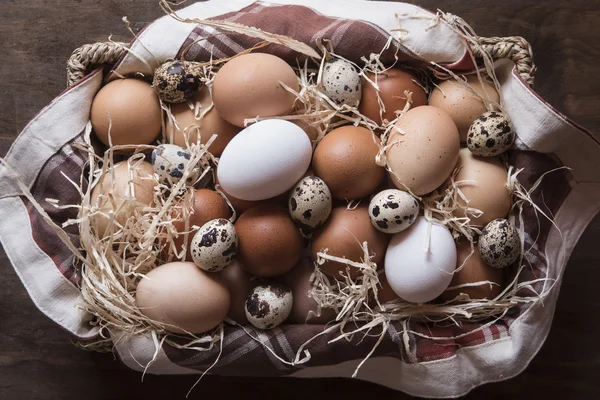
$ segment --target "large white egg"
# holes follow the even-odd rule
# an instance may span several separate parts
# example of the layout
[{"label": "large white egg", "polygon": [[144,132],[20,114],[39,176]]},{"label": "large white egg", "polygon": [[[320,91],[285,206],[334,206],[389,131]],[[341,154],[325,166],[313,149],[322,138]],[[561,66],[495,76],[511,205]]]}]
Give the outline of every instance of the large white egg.
[{"label": "large white egg", "polygon": [[305,132],[299,126],[284,120],[272,119],[258,122],[244,129],[231,140],[223,152],[219,161],[217,172],[219,182],[227,193],[238,199],[253,201],[267,199],[278,195],[292,188],[298,180],[302,178],[309,166],[312,154],[312,148],[310,140]]},{"label": "large white egg", "polygon": [[385,274],[392,290],[401,298],[409,302],[420,303],[431,301],[440,295],[450,284],[456,266],[457,258],[456,245],[449,230],[443,225],[436,223],[431,223],[431,227],[428,250],[426,252],[428,235],[427,234],[429,222],[423,217],[419,217],[411,227],[393,236],[388,246],[385,258]]}]

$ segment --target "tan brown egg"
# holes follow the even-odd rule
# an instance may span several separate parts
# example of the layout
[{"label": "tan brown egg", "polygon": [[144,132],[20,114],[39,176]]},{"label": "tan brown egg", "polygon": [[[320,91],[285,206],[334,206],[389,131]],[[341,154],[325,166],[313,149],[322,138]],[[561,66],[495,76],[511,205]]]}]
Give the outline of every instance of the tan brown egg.
[{"label": "tan brown egg", "polygon": [[[312,256],[316,261],[318,252],[328,249],[327,254],[338,257],[345,258],[352,261],[361,262],[365,256],[361,246],[363,242],[367,241],[370,254],[373,255],[372,261],[378,263],[383,260],[390,236],[379,231],[371,224],[367,204],[362,204],[351,211],[345,206],[334,207],[328,221],[314,232],[312,243]],[[339,272],[346,271],[346,264],[331,261],[327,261],[320,266],[322,272],[331,277],[340,278]],[[350,276],[356,277],[361,274],[360,268],[350,267]]]},{"label": "tan brown egg", "polygon": [[[512,205],[511,193],[506,187],[508,173],[497,157],[479,157],[472,154],[467,148],[460,150],[459,157],[456,167],[459,171],[454,181],[470,181],[459,184],[460,190],[469,201],[468,206],[484,212],[480,217],[475,217],[462,208],[457,208],[453,214],[457,217],[469,216],[471,226],[482,227],[494,219],[506,217]],[[466,203],[459,196],[459,203],[461,207],[466,207]]]},{"label": "tan brown egg", "polygon": [[214,135],[218,135],[208,150],[215,156],[219,157],[230,140],[242,129],[225,121],[219,114],[218,110],[214,107],[206,113],[203,112],[211,106],[212,100],[208,89],[204,85],[193,100],[193,110],[187,102],[171,105],[171,112],[175,121],[169,120],[166,121],[166,137],[169,142],[187,148],[186,137],[190,144],[199,142],[205,144]]},{"label": "tan brown egg", "polygon": [[449,287],[452,287],[464,284],[485,281],[495,282],[498,285],[492,285],[486,284],[449,290],[444,291],[439,298],[445,301],[451,300],[461,293],[468,294],[471,299],[486,299],[491,300],[500,294],[505,287],[505,271],[501,268],[495,268],[488,265],[483,261],[475,244],[473,255],[469,242],[463,239],[460,243],[457,243],[457,268],[461,266],[470,254],[471,256],[466,262],[461,270],[455,273]]},{"label": "tan brown egg", "polygon": [[140,280],[136,290],[136,304],[144,315],[162,324],[167,331],[177,333],[202,333],[214,328],[224,320],[229,310],[230,302],[230,295],[228,289],[216,276],[203,271],[190,262],[173,262],[159,266],[148,273],[145,278]]},{"label": "tan brown egg", "polygon": [[95,97],[92,103],[90,119],[95,133],[102,143],[109,146],[109,126],[112,145],[143,144],[148,144],[154,141],[161,132],[161,126],[162,112],[156,92],[150,84],[138,79],[127,78],[115,80],[102,87]]},{"label": "tan brown egg", "polygon": [[[376,75],[371,73],[367,75],[371,81],[376,82],[379,87],[379,95],[385,107],[385,111],[382,116],[389,122],[397,118],[395,112],[404,108],[406,104],[407,98],[404,92],[407,90],[412,93],[412,108],[427,104],[426,92],[418,83],[418,79],[413,73],[400,69],[390,69],[382,73]],[[362,82],[362,95],[359,110],[362,114],[381,125],[382,121],[380,114],[380,106],[377,97],[377,89],[363,77]]]},{"label": "tan brown egg", "polygon": [[488,110],[482,98],[485,100],[489,99],[497,103],[499,102],[499,94],[493,85],[487,82],[481,83],[476,75],[471,75],[467,77],[467,83],[479,96],[475,95],[463,84],[453,79],[440,83],[432,92],[429,98],[429,105],[440,108],[447,112],[455,123],[459,132],[461,142],[466,142],[469,127],[475,119]]},{"label": "tan brown egg", "polygon": [[322,308],[319,317],[312,313],[309,318],[309,312],[317,313],[317,304],[314,299],[308,296],[308,293],[311,289],[310,277],[314,271],[314,267],[312,261],[308,258],[303,258],[293,269],[280,278],[284,284],[292,290],[294,300],[289,318],[293,323],[302,324],[325,324],[335,319],[336,315],[335,311],[330,308]]},{"label": "tan brown egg", "polygon": [[248,321],[245,312],[245,303],[248,296],[254,287],[259,284],[259,281],[255,280],[250,274],[246,272],[238,261],[234,260],[231,264],[221,271],[218,272],[219,278],[228,288],[231,298],[230,307],[227,316],[240,324],[246,324]]},{"label": "tan brown egg", "polygon": [[407,187],[416,195],[420,196],[430,192],[439,187],[450,175],[457,161],[460,148],[458,132],[455,124],[446,112],[438,108],[430,106],[422,106],[410,110],[397,121],[396,126],[403,134],[395,132],[390,135],[388,142],[387,159],[388,165],[393,172],[393,181],[397,188],[403,190]]},{"label": "tan brown egg", "polygon": [[[173,225],[181,234],[174,239],[177,250],[177,254],[182,251],[185,240],[185,234],[182,232],[191,231],[194,225],[201,227],[209,221],[220,218],[227,219],[231,218],[231,211],[225,200],[215,191],[208,189],[195,189],[192,201],[193,212],[189,215],[188,226],[186,230],[184,221],[176,221]],[[195,232],[190,232],[187,236],[187,242],[186,261],[192,261],[190,249],[190,244]]]},{"label": "tan brown egg", "polygon": [[253,275],[264,277],[271,277],[284,274],[296,265],[300,259],[303,246],[303,238],[288,214],[287,209],[279,205],[267,203],[261,203],[244,212],[236,222],[235,227],[238,234],[238,258],[246,270]]},{"label": "tan brown egg", "polygon": [[239,127],[244,127],[244,120],[250,118],[279,116],[291,113],[296,97],[283,87],[281,83],[295,91],[299,91],[298,79],[293,69],[282,59],[273,55],[262,53],[251,53],[237,56],[226,63],[217,73],[213,82],[213,98],[215,106],[223,119]]},{"label": "tan brown egg", "polygon": [[[92,217],[90,222],[96,233],[101,239],[110,233],[109,225],[111,215],[115,221],[121,225],[142,208],[153,204],[154,198],[154,187],[157,183],[155,179],[152,165],[145,161],[132,168],[130,178],[130,170],[127,162],[121,162],[114,165],[101,179],[91,192],[91,206],[99,207],[103,214],[97,214]],[[108,197],[109,193],[114,198],[115,209],[112,204]],[[113,230],[117,230],[116,225]]]},{"label": "tan brown egg", "polygon": [[371,132],[365,128],[352,126],[344,126],[333,130],[324,137],[315,149],[312,164],[315,174],[325,182],[329,188],[333,197],[339,199],[359,199],[372,193],[377,189],[385,174],[385,170],[376,163],[376,156],[379,150],[373,139]]}]

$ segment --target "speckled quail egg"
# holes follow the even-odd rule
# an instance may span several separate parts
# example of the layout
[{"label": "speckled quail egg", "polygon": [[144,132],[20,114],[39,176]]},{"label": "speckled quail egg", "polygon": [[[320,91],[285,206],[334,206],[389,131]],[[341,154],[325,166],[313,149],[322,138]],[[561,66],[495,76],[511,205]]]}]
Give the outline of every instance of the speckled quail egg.
[{"label": "speckled quail egg", "polygon": [[236,255],[238,248],[238,236],[233,224],[227,219],[220,218],[209,221],[205,224],[197,231],[192,239],[190,246],[191,255],[194,262],[198,267],[205,271],[212,272],[220,271],[230,264]]},{"label": "speckled quail egg", "polygon": [[201,68],[197,67],[197,63],[184,61],[175,60],[165,62],[155,70],[153,81],[153,86],[161,100],[168,103],[180,103],[193,98],[198,91],[202,82],[203,72]]},{"label": "speckled quail egg", "polygon": [[[174,185],[183,177],[183,173],[191,159],[190,153],[181,147],[173,144],[161,144],[152,153],[151,160],[154,171],[159,176],[159,182],[169,185]],[[200,171],[196,168],[187,178],[188,184],[193,184],[199,177]]]},{"label": "speckled quail egg", "polygon": [[254,326],[260,329],[271,329],[283,323],[288,317],[291,311],[293,303],[293,297],[291,289],[279,283],[271,283],[258,286],[254,288],[248,297],[245,304],[245,311],[248,321]]},{"label": "speckled quail egg", "polygon": [[515,139],[515,133],[507,116],[501,112],[491,111],[483,114],[474,121],[469,128],[467,139],[467,146],[472,153],[479,156],[488,157],[496,156],[504,152],[511,146]]},{"label": "speckled quail egg", "polygon": [[419,209],[419,204],[416,198],[404,191],[393,189],[388,189],[380,192],[375,195],[370,202],[369,207],[369,214],[371,222],[375,228],[382,232],[392,234],[400,232],[412,225],[418,215]]},{"label": "speckled quail egg", "polygon": [[355,107],[359,105],[361,97],[361,80],[357,69],[350,63],[342,59],[336,59],[326,63],[323,70],[321,83],[324,93],[334,102],[338,105],[344,104]]},{"label": "speckled quail egg", "polygon": [[308,176],[297,183],[291,191],[288,201],[288,210],[293,221],[304,228],[314,228],[324,223],[330,215],[332,208],[332,197],[329,188],[323,180],[315,176]]},{"label": "speckled quail egg", "polygon": [[479,238],[478,247],[482,260],[487,264],[493,267],[499,268],[503,268],[507,267],[513,263],[519,258],[521,251],[520,239],[517,230],[513,224],[507,220],[499,218],[491,221],[485,226]]}]

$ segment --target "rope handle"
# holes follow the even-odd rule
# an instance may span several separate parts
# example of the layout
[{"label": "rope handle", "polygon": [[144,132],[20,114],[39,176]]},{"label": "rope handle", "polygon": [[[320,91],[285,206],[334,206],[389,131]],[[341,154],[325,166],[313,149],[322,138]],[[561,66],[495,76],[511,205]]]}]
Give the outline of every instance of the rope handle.
[{"label": "rope handle", "polygon": [[[67,63],[67,79],[68,87],[81,79],[94,69],[105,64],[115,64],[125,53],[127,44],[123,43],[109,42],[101,42],[93,44],[87,44],[80,47],[73,52]],[[506,59],[512,60],[516,65],[517,71],[521,77],[528,85],[533,86],[534,75],[536,71],[536,67],[533,61],[532,49],[529,43],[523,38],[518,36],[512,37],[492,37],[488,38],[482,37],[478,38],[485,51],[491,56],[493,60]],[[473,49],[475,57],[480,57],[479,49]]]}]

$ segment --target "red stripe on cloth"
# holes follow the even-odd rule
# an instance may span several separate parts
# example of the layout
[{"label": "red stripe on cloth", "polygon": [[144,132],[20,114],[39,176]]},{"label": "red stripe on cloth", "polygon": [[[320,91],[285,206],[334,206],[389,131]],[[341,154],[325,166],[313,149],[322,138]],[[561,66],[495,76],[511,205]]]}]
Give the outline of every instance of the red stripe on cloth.
[{"label": "red stripe on cloth", "polygon": [[[388,37],[380,28],[363,21],[338,19],[325,16],[308,7],[292,5],[264,5],[259,2],[252,4],[241,10],[216,17],[211,20],[230,21],[249,26],[260,27],[263,31],[287,36],[317,48],[317,40],[331,41],[335,53],[359,63],[362,56],[367,57],[372,53],[380,53],[387,44]],[[237,55],[216,38],[207,38],[206,27],[199,25],[182,45],[178,57],[196,61],[207,61],[212,57],[209,49],[213,48],[227,56]],[[390,49],[382,54],[382,62],[393,63],[396,53],[400,62],[420,62],[410,51],[395,42]],[[257,50],[276,55],[295,65],[298,58],[303,59],[296,53],[283,45],[273,44]],[[228,32],[227,37],[233,40],[244,49],[248,49],[262,41],[244,35]],[[207,43],[197,43],[201,39]]]}]

